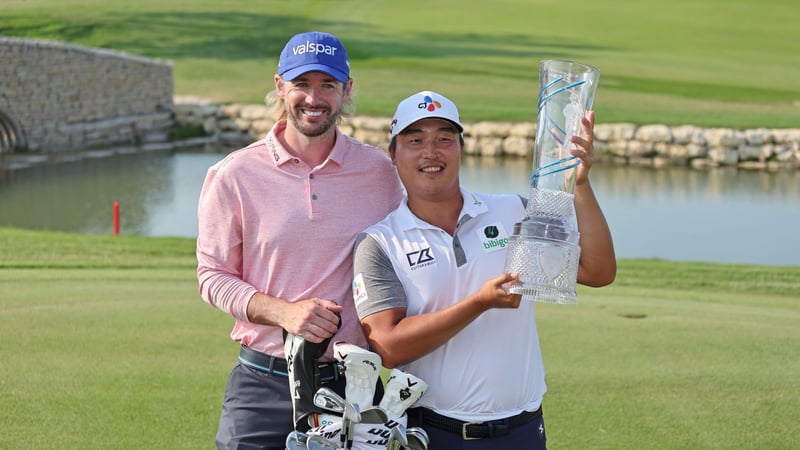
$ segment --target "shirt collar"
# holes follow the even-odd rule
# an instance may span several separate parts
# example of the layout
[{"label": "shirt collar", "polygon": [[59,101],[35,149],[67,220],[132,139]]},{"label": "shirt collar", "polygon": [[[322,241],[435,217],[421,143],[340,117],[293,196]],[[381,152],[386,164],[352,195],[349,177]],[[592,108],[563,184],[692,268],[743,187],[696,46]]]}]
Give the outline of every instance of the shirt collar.
[{"label": "shirt collar", "polygon": [[[461,212],[459,214],[459,218],[458,223],[460,224],[481,214],[488,212],[488,208],[484,199],[479,195],[461,186],[460,189],[462,197],[464,200]],[[408,207],[408,198],[404,197],[398,208],[398,213],[400,217],[403,230],[406,231],[413,229],[437,229],[439,228],[417,217]]]},{"label": "shirt collar", "polygon": [[[267,149],[271,156],[271,160],[275,163],[276,166],[280,166],[290,161],[294,161],[296,157],[291,154],[281,143],[277,136],[285,131],[287,124],[287,119],[282,119],[276,123],[267,135],[265,141]],[[348,138],[336,127],[336,139],[335,144],[328,157],[322,166],[326,165],[330,162],[340,166],[342,165],[350,152],[351,147]]]}]

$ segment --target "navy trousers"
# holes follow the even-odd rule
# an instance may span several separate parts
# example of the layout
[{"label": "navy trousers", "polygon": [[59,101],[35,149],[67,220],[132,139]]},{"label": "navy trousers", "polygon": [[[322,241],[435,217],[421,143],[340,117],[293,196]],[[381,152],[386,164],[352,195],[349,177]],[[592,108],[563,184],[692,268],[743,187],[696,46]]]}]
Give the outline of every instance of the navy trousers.
[{"label": "navy trousers", "polygon": [[490,438],[471,440],[464,440],[461,435],[419,423],[418,416],[411,414],[408,418],[408,427],[416,426],[423,428],[430,438],[429,450],[546,450],[546,437],[543,418],[541,415],[531,422],[511,429],[507,435]]}]

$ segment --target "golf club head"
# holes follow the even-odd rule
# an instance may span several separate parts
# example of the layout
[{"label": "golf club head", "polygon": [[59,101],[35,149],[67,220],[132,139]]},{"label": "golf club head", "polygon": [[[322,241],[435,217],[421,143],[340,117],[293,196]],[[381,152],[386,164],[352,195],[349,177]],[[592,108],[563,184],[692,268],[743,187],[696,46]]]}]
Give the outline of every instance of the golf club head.
[{"label": "golf club head", "polygon": [[317,435],[312,435],[308,437],[307,444],[307,450],[338,450],[339,448],[336,444],[329,440],[321,436]]},{"label": "golf club head", "polygon": [[387,450],[399,450],[401,446],[407,446],[408,444],[406,427],[400,424],[398,424],[392,428],[391,428],[389,440],[387,446]]},{"label": "golf club head", "polygon": [[296,431],[292,431],[287,437],[286,442],[286,450],[307,450],[307,444],[308,436],[304,433]]},{"label": "golf club head", "polygon": [[361,423],[361,414],[359,406],[355,404],[347,402],[346,401],[345,406],[343,413],[343,418],[348,420],[352,423]]},{"label": "golf club head", "polygon": [[383,409],[378,406],[371,406],[371,407],[361,410],[361,423],[368,424],[382,424],[386,423],[389,419],[387,413]]},{"label": "golf club head", "polygon": [[416,427],[411,427],[407,429],[406,434],[408,443],[406,447],[409,450],[427,450],[430,442],[429,438],[426,432],[422,428]]},{"label": "golf club head", "polygon": [[357,404],[346,402],[342,417],[342,424],[341,439],[342,447],[346,449],[353,445],[352,444],[354,430],[354,423],[361,423],[361,417],[360,410]]},{"label": "golf club head", "polygon": [[333,390],[327,387],[320,387],[314,395],[313,400],[314,405],[324,410],[334,412],[339,414],[344,413],[346,401]]}]

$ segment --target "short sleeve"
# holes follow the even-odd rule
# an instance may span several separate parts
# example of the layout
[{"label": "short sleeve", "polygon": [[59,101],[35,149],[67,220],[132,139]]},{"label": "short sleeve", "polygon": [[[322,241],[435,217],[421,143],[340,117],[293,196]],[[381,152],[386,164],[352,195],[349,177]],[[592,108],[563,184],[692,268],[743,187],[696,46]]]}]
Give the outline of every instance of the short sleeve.
[{"label": "short sleeve", "polygon": [[407,307],[406,294],[389,257],[376,240],[367,234],[361,233],[357,238],[354,251],[354,271],[353,294],[356,309],[360,320],[372,314],[389,309]]}]

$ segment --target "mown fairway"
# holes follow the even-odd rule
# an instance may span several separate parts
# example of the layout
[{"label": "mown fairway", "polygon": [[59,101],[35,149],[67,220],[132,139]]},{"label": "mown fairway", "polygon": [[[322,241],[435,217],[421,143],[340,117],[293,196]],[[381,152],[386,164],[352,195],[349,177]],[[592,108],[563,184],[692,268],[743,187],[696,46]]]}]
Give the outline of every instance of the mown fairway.
[{"label": "mown fairway", "polygon": [[[0,229],[0,449],[211,449],[227,374],[235,360],[237,347],[227,338],[232,320],[199,300],[194,272],[194,240],[119,236],[80,235]],[[800,402],[800,359],[796,358],[800,342],[800,267],[758,267],[623,260],[616,283],[609,288],[579,290],[579,306],[539,305],[538,319],[548,375],[545,412],[551,449],[734,448],[795,449],[800,430],[797,406]],[[513,358],[513,342],[504,350]]]},{"label": "mown fairway", "polygon": [[[572,59],[597,65],[603,74],[595,105],[599,122],[667,123],[733,127],[797,127],[800,122],[800,26],[800,10],[794,0],[728,2],[724,0],[651,2],[533,1],[304,1],[298,2],[193,0],[124,2],[89,0],[3,0],[0,10],[0,35],[49,39],[118,50],[173,61],[176,93],[234,102],[260,103],[270,84],[282,45],[295,32],[318,29],[338,34],[348,47],[356,81],[358,114],[389,116],[398,100],[419,89],[438,89],[458,102],[465,120],[534,120],[540,59]],[[0,228],[0,449],[212,449],[224,385],[238,348],[227,338],[233,320],[203,303],[197,294],[193,240],[20,231]],[[800,267],[768,267],[622,260],[616,283],[604,289],[581,289],[579,306],[537,305],[549,390],[544,403],[548,437],[552,449],[734,448],[791,449],[800,441]],[[513,342],[505,350],[513,357]]]},{"label": "mown fairway", "polygon": [[173,61],[177,94],[207,96],[219,101],[261,103],[270,86],[281,48],[292,33],[316,29],[340,35],[350,53],[357,93],[357,114],[390,116],[399,100],[421,89],[440,90],[458,103],[466,120],[535,120],[540,59],[572,59],[596,65],[603,72],[595,104],[599,123],[621,122],[687,124],[741,128],[769,127],[794,129],[800,122],[800,58],[798,54],[800,11],[795,0],[740,1],[704,0],[639,1],[511,1],[455,0],[437,1],[311,1],[289,2],[237,0],[142,0],[134,2],[91,0],[3,0],[0,21],[0,35],[50,39],[119,50]]}]

